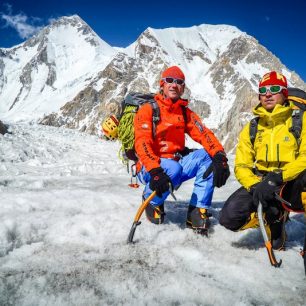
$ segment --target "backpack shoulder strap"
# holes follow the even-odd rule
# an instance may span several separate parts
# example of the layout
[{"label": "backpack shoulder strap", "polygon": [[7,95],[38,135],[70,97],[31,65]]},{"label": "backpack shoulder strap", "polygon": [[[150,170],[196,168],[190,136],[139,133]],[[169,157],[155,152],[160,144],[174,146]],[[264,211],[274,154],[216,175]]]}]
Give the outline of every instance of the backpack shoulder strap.
[{"label": "backpack shoulder strap", "polygon": [[182,106],[184,105],[181,106],[184,120],[186,126],[187,122],[187,111],[186,106]]},{"label": "backpack shoulder strap", "polygon": [[157,103],[154,98],[154,96],[152,96],[146,101],[151,105],[152,109],[152,119],[153,127],[152,131],[153,137],[154,139],[156,135],[156,126],[157,124],[160,120],[160,109]]},{"label": "backpack shoulder strap", "polygon": [[148,100],[148,102],[149,102],[151,106],[153,111],[152,118],[153,122],[156,123],[160,120],[160,109],[157,103],[154,98],[153,96],[153,98]]},{"label": "backpack shoulder strap", "polygon": [[292,125],[290,129],[289,130],[294,136],[298,144],[300,144],[300,138],[303,125],[303,116],[304,110],[302,109],[296,108],[298,109],[294,109],[292,113]]},{"label": "backpack shoulder strap", "polygon": [[251,119],[249,129],[250,140],[253,147],[254,145],[254,144],[257,132],[258,126],[259,117],[253,117],[255,118]]},{"label": "backpack shoulder strap", "polygon": [[292,126],[289,130],[294,136],[295,137],[298,144],[299,145],[301,140],[300,139],[301,133],[303,126],[303,115],[306,109],[306,93],[304,90],[297,88],[293,88],[289,87],[288,90],[288,100],[292,102],[293,103],[292,122]]}]

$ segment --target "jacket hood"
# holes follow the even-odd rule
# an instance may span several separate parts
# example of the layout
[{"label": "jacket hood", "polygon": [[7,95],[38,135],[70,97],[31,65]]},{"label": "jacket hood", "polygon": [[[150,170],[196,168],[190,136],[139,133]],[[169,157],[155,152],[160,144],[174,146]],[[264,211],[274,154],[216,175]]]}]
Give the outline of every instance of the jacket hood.
[{"label": "jacket hood", "polygon": [[258,104],[253,110],[253,114],[265,120],[266,121],[274,121],[285,120],[292,115],[292,103],[287,102],[283,105],[277,104],[273,110],[272,112],[267,111],[261,104]]}]

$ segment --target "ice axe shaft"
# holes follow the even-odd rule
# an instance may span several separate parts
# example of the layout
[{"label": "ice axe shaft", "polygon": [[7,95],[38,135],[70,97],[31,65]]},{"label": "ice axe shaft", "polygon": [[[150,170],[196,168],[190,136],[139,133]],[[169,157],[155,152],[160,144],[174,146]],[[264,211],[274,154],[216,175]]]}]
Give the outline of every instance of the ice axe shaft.
[{"label": "ice axe shaft", "polygon": [[[127,243],[132,243],[133,241],[133,239],[137,226],[141,224],[141,222],[139,221],[145,209],[153,199],[156,195],[156,191],[153,191],[148,198],[143,201],[140,207],[139,207],[135,216],[134,219],[131,229],[128,236]],[[170,193],[176,202],[176,198],[173,192],[173,188],[171,183],[169,183],[169,189]]]},{"label": "ice axe shaft", "polygon": [[156,195],[156,191],[154,191],[148,198],[143,201],[140,207],[139,207],[135,216],[134,219],[131,229],[128,236],[127,243],[131,243],[133,242],[133,238],[136,230],[136,227],[142,223],[139,221],[142,214],[145,209],[151,201]]},{"label": "ice axe shaft", "polygon": [[268,254],[271,265],[275,267],[280,267],[282,262],[282,260],[281,260],[278,262],[275,257],[272,246],[271,242],[269,239],[264,225],[262,208],[262,204],[260,201],[258,207],[257,211],[259,223],[261,231]]}]

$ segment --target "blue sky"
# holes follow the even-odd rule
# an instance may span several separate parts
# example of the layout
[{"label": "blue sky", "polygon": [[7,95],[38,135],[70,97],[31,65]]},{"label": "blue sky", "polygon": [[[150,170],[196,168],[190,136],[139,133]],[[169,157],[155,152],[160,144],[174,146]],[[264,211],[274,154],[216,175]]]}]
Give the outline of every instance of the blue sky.
[{"label": "blue sky", "polygon": [[252,36],[273,53],[291,70],[296,71],[306,82],[306,4],[304,0],[278,1],[264,1],[258,0],[247,3],[250,1],[184,0],[157,0],[149,1],[129,0],[103,1],[81,0],[53,0],[48,1],[26,0],[3,0],[0,4],[0,47],[11,47],[27,39],[42,27],[48,25],[52,19],[73,14],[77,14],[92,27],[95,32],[105,41],[113,46],[124,47],[135,41],[140,34],[148,27],[156,28],[177,27],[188,27],[201,24],[226,24],[233,25]]}]

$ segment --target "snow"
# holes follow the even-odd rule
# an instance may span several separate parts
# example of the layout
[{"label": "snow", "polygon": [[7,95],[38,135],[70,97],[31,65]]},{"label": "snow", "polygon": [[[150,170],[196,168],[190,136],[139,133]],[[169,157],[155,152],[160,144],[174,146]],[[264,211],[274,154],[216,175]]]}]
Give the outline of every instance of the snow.
[{"label": "snow", "polygon": [[212,208],[212,227],[209,238],[198,236],[184,226],[186,212],[193,182],[188,182],[176,192],[177,202],[170,198],[165,202],[166,222],[162,226],[149,223],[143,214],[142,223],[136,231],[133,245],[127,245],[126,240],[136,212],[140,204],[142,188],[129,189],[130,178],[117,156],[119,144],[115,142],[107,142],[93,136],[66,129],[26,124],[13,124],[11,128],[11,133],[0,137],[0,195],[0,305],[200,305],[305,305],[306,295],[303,263],[298,251],[302,247],[305,224],[303,215],[293,215],[287,225],[288,242],[286,252],[275,252],[277,259],[282,258],[284,264],[278,269],[271,267],[258,229],[235,233],[228,231],[218,223],[218,214],[227,196],[239,186],[232,175],[227,186],[215,190]]}]

